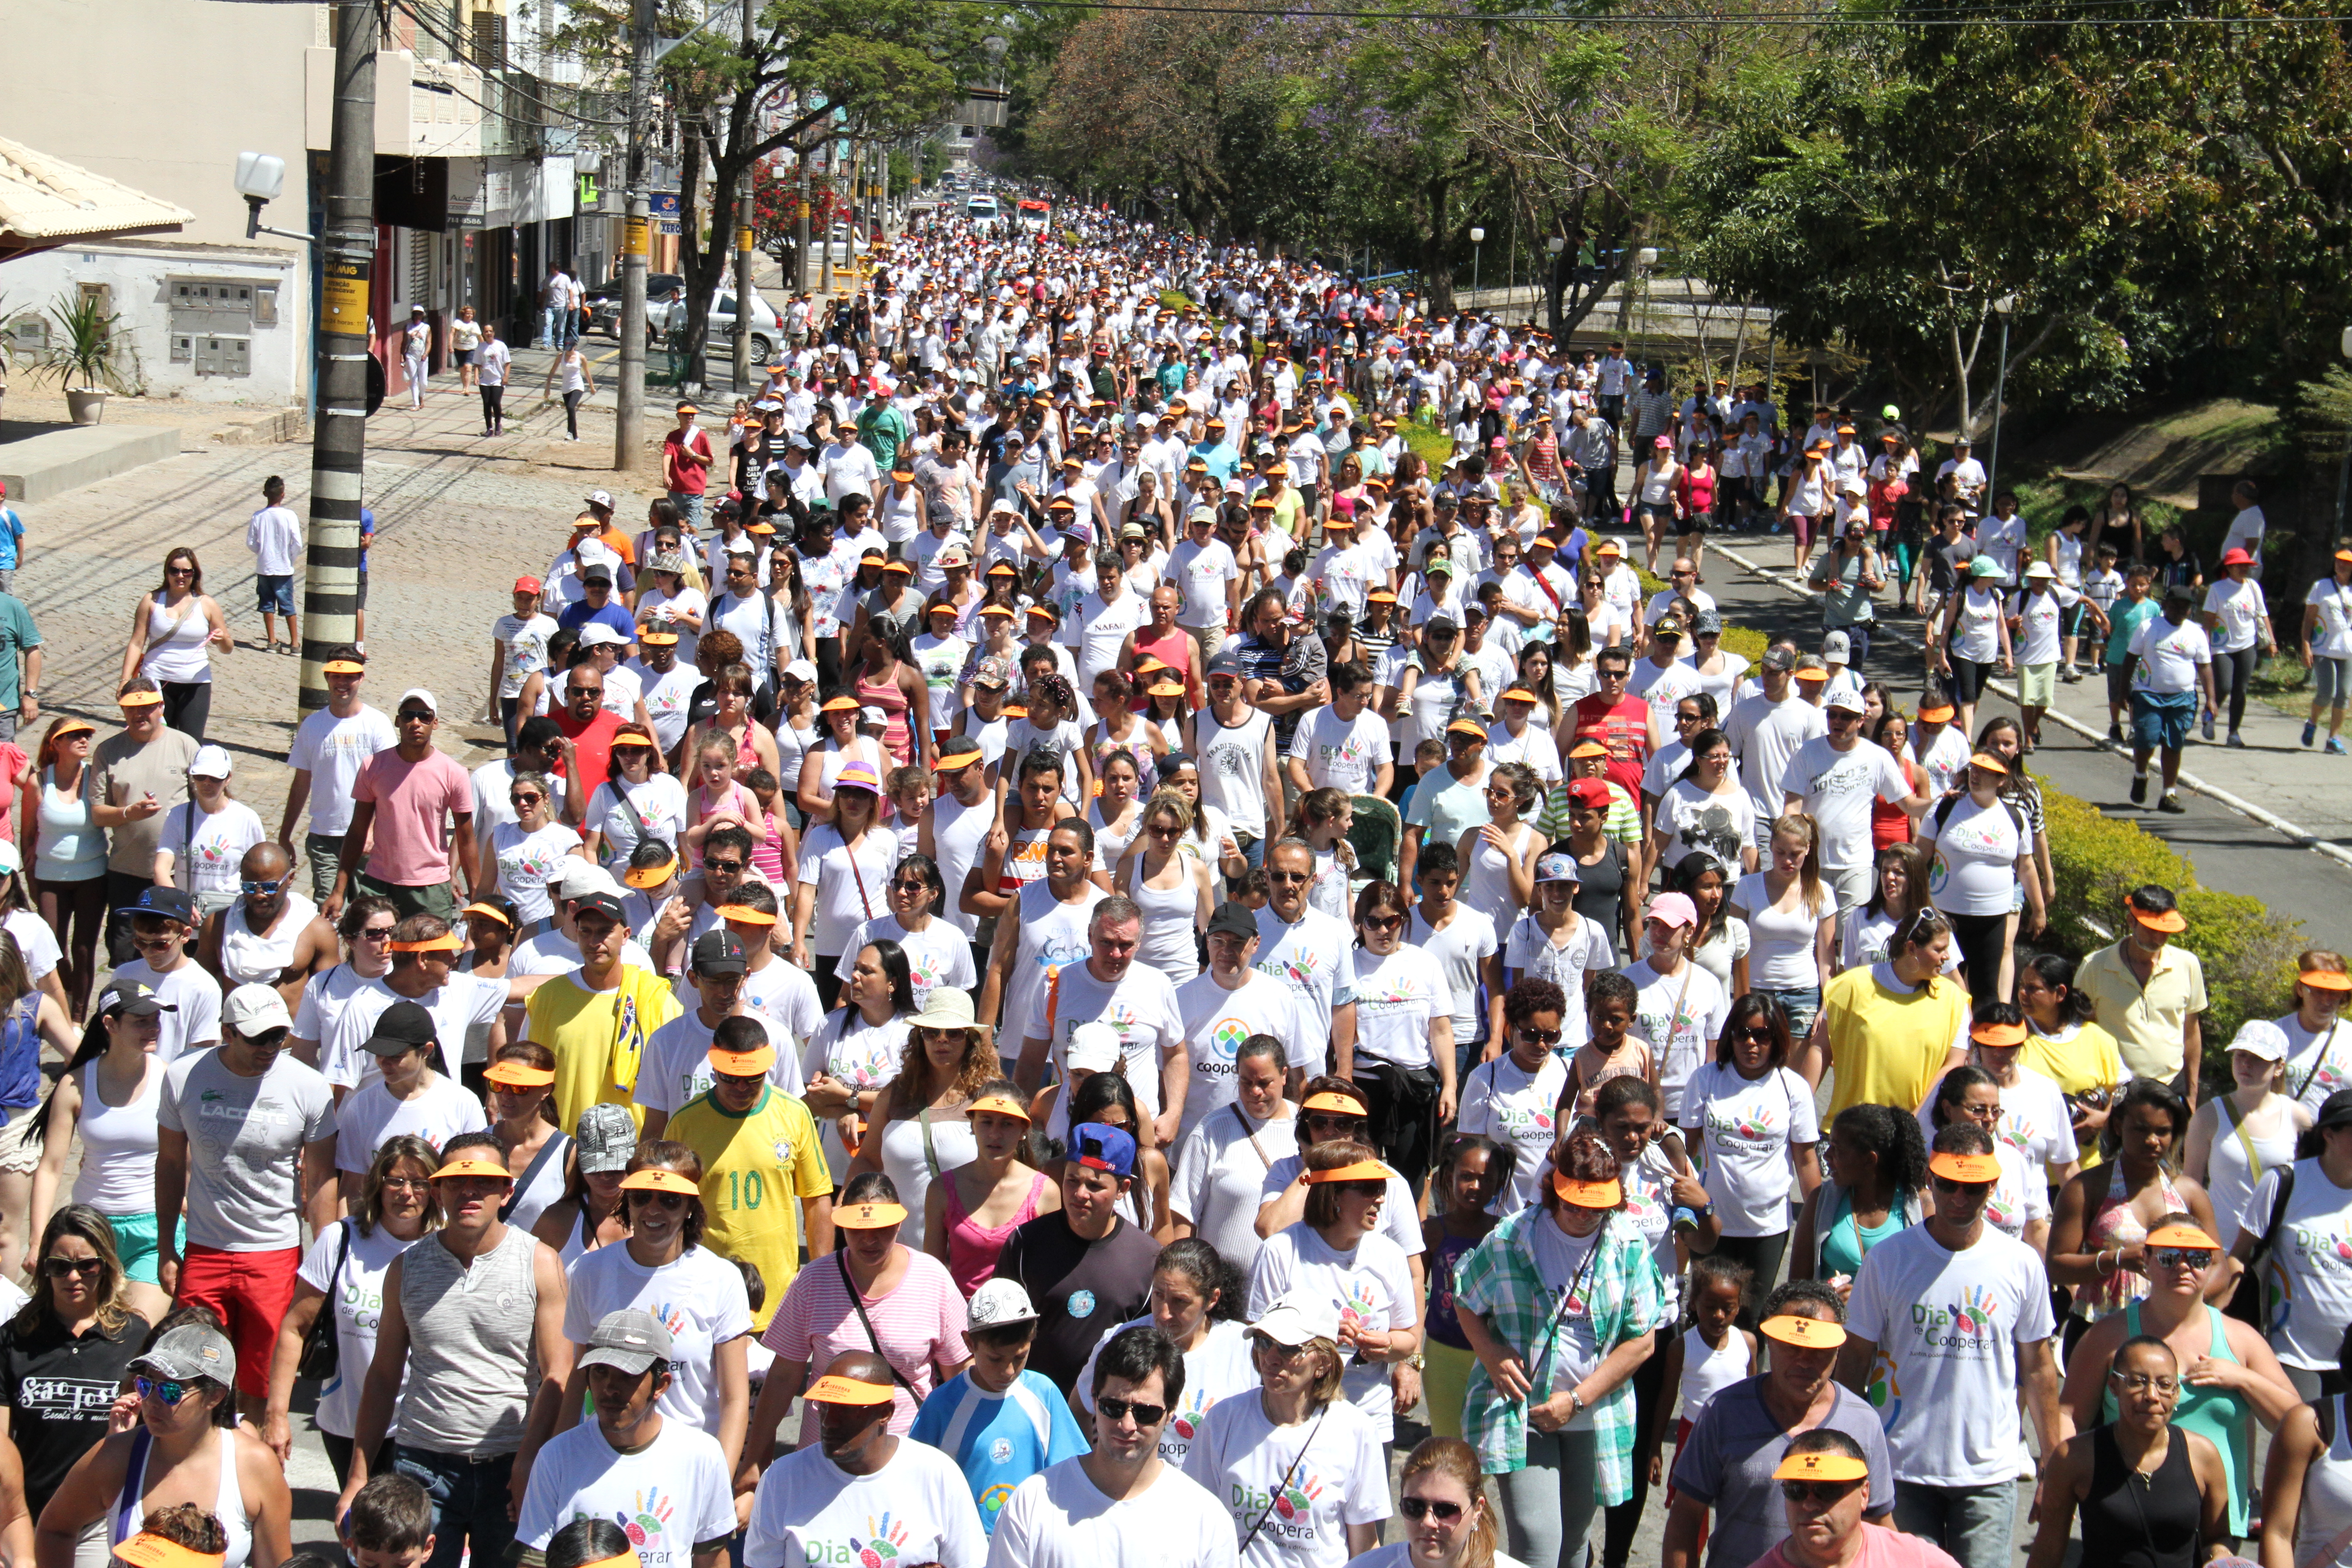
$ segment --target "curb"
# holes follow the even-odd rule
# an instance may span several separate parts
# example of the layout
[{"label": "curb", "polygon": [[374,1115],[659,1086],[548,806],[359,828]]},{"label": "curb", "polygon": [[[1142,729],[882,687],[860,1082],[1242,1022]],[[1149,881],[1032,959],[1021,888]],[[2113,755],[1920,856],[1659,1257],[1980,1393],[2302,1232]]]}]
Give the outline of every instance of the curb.
[{"label": "curb", "polygon": [[[2184,767],[2177,775],[2178,784],[2206,797],[2287,838],[2297,847],[2352,868],[2352,849],[2331,843],[2284,818],[2194,774]],[[1811,599],[1820,595],[1789,574],[1766,568],[1717,540],[1709,539],[1710,551],[1740,565],[1747,573],[1800,598]],[[2045,721],[2054,722],[2102,749],[2112,749],[2105,734],[2053,707],[2045,711]],[[1924,656],[1924,642],[1881,622],[1874,641],[1897,644]],[[2018,693],[2011,683],[1988,679],[1986,687],[2015,704]]]}]

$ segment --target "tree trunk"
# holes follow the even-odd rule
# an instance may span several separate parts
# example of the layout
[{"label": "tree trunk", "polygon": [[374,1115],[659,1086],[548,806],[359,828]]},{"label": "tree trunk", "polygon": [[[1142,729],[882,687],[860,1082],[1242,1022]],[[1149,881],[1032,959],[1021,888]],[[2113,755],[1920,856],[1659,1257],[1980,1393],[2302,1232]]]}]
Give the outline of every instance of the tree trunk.
[{"label": "tree trunk", "polygon": [[1427,224],[1423,238],[1423,267],[1431,313],[1447,317],[1456,312],[1451,260],[1450,177],[1442,174],[1427,182],[1423,192],[1428,204]]}]

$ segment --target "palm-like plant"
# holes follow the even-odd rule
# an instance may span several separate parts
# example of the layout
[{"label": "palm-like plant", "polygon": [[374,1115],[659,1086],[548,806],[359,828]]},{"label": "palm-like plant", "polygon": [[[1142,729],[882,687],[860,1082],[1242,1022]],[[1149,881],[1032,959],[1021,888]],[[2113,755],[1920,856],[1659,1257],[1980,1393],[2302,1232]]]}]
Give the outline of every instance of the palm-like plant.
[{"label": "palm-like plant", "polygon": [[91,391],[105,389],[127,393],[129,389],[114,365],[114,335],[120,327],[121,316],[106,310],[96,294],[61,295],[49,312],[60,331],[60,340],[47,350],[42,367],[57,374],[61,384],[79,381],[72,390]]}]

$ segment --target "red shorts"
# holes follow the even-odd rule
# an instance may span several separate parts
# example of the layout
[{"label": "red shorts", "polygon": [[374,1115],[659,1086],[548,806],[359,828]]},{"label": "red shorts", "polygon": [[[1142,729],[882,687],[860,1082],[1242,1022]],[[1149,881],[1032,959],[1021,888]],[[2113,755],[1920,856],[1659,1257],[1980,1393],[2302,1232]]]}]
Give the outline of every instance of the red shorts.
[{"label": "red shorts", "polygon": [[190,1245],[184,1252],[174,1305],[208,1307],[222,1319],[238,1359],[235,1384],[240,1392],[266,1399],[278,1329],[293,1300],[301,1252],[299,1247],[262,1251],[234,1252]]}]

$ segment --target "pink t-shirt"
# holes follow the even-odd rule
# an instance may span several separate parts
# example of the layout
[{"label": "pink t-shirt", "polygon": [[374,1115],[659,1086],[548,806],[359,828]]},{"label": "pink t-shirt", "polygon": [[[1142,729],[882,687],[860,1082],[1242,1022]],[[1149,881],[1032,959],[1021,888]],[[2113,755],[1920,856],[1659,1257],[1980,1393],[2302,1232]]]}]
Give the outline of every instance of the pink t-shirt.
[{"label": "pink t-shirt", "polygon": [[363,764],[352,786],[352,800],[376,805],[365,875],[376,882],[403,887],[423,887],[449,881],[445,830],[448,818],[473,812],[470,775],[457,762],[436,751],[414,764],[402,759],[395,749],[377,752]]},{"label": "pink t-shirt", "polygon": [[[915,1391],[897,1390],[889,1431],[902,1435],[909,1429],[921,1399],[928,1396],[935,1383],[934,1363],[952,1366],[968,1359],[966,1303],[942,1263],[929,1255],[901,1247],[908,1267],[898,1285],[883,1297],[866,1300],[866,1310],[885,1357]],[[800,1269],[761,1342],[781,1359],[806,1363],[812,1383],[836,1356],[849,1352],[870,1352],[875,1347],[850,1300],[840,1264],[830,1255]],[[805,1405],[800,1443],[814,1442],[818,1434],[814,1406]]]},{"label": "pink t-shirt", "polygon": [[[1864,1521],[1857,1526],[1861,1533],[1860,1550],[1851,1568],[1959,1568],[1954,1559],[1928,1540],[1890,1528]],[[1786,1539],[1753,1564],[1751,1568],[1800,1568],[1786,1554]]]}]

